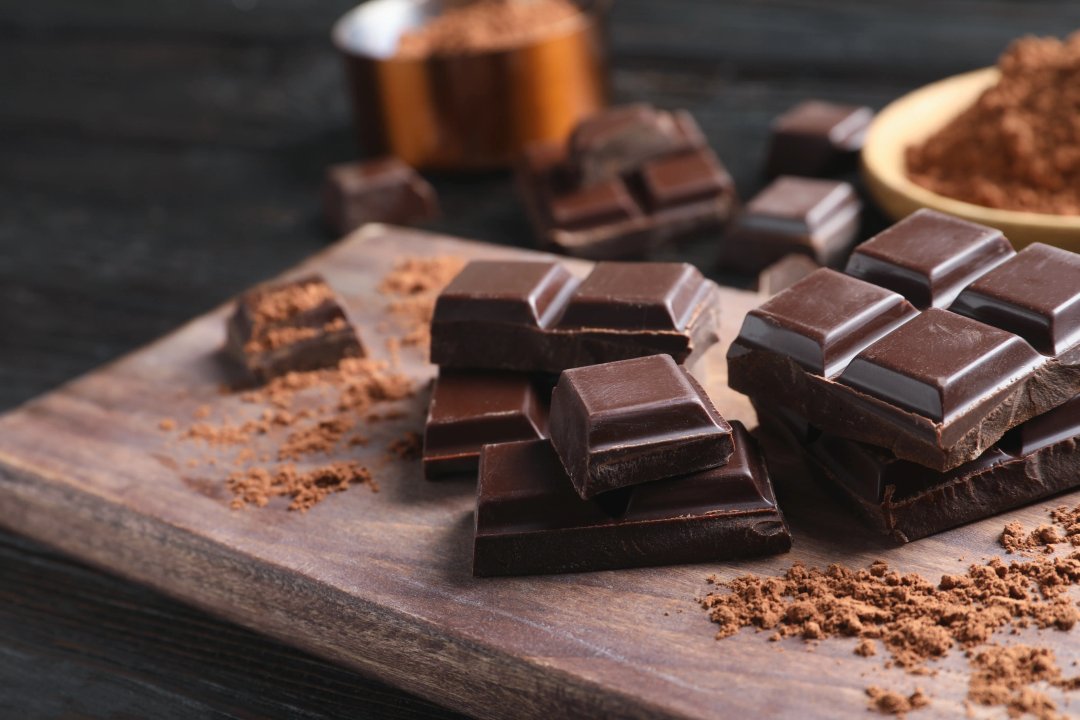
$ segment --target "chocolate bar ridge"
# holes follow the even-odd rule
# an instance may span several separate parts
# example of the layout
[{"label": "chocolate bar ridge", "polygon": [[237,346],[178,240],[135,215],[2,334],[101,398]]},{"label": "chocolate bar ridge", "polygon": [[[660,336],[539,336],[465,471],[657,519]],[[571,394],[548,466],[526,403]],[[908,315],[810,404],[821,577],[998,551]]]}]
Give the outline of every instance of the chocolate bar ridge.
[{"label": "chocolate bar ridge", "polygon": [[[948,310],[935,307],[932,292],[921,297],[932,306],[920,313],[893,291],[828,270],[819,270],[749,313],[728,354],[730,387],[759,400],[787,408],[835,434],[888,449],[900,457],[937,470],[947,470],[978,457],[1011,428],[1071,399],[1080,389],[1080,314],[1071,310],[1080,300],[1080,257],[1062,250],[1053,264],[1041,260],[1045,247],[1033,246],[1001,262],[999,253],[966,253],[957,274],[961,277],[979,276]],[[1008,280],[1014,276],[1029,277],[1031,266],[1054,267],[1053,284]],[[971,299],[975,289],[1000,296],[993,310]],[[925,222],[926,212],[905,221],[909,230]],[[1055,356],[1040,355],[1032,345],[1061,350]],[[946,297],[957,291],[945,286]]]},{"label": "chocolate bar ridge", "polygon": [[439,294],[432,322],[431,361],[443,367],[558,373],[564,369],[656,354],[669,354],[679,363],[690,363],[717,341],[719,291],[715,283],[704,278],[695,267],[680,263],[598,263],[581,283],[556,262],[503,262],[472,262]]}]

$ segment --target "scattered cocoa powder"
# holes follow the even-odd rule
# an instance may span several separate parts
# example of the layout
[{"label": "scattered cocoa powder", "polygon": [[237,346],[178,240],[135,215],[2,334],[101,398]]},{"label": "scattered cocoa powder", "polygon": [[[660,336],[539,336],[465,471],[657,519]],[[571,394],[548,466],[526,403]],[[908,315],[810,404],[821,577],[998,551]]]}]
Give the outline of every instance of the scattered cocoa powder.
[{"label": "scattered cocoa powder", "polygon": [[400,39],[396,53],[398,57],[424,57],[435,54],[456,54],[504,49],[537,40],[554,31],[562,24],[571,22],[580,17],[582,11],[570,0],[477,0],[465,4],[452,7],[418,28],[405,33]]},{"label": "scattered cocoa powder", "polygon": [[373,492],[378,492],[378,486],[370,472],[356,462],[336,462],[303,472],[298,471],[294,465],[284,465],[271,470],[263,468],[250,468],[246,470],[232,472],[227,479],[227,487],[235,494],[231,504],[234,509],[238,509],[249,503],[261,507],[266,506],[271,498],[281,496],[291,497],[288,510],[306,511],[332,493],[344,491],[354,484],[367,484]]},{"label": "scattered cocoa powder", "polygon": [[163,431],[170,432],[176,429],[177,425],[175,420],[171,418],[164,418],[159,421],[158,425],[159,429]]},{"label": "scattered cocoa powder", "polygon": [[911,694],[907,696],[895,691],[885,689],[875,686],[869,686],[865,692],[869,696],[871,709],[875,709],[884,714],[890,714],[902,717],[909,712],[929,705],[929,699],[919,687]]},{"label": "scattered cocoa powder", "polygon": [[429,258],[411,257],[402,259],[379,285],[378,292],[392,298],[387,307],[389,312],[405,330],[405,335],[399,339],[401,345],[427,348],[430,343],[430,325],[437,295],[464,267],[465,261],[460,258],[449,256],[438,256]]},{"label": "scattered cocoa powder", "polygon": [[1068,215],[1080,214],[1080,122],[1076,113],[1080,103],[1080,31],[1066,39],[1026,37],[1014,42],[999,59],[1000,80],[971,106],[923,143],[906,150],[907,172],[914,182],[942,195],[988,207]]},{"label": "scattered cocoa powder", "polygon": [[404,460],[416,460],[421,458],[423,443],[422,436],[418,433],[409,431],[402,437],[392,442],[388,449],[388,457]]},{"label": "scattered cocoa powder", "polygon": [[[1068,592],[1080,582],[1080,551],[1052,557],[1055,546],[1068,541],[1080,546],[1080,507],[1059,506],[1050,512],[1053,525],[1041,525],[1029,534],[1019,523],[1008,523],[999,538],[1006,551],[1032,553],[1029,559],[1007,562],[998,556],[968,567],[963,574],[943,575],[936,585],[917,573],[899,573],[880,560],[861,570],[834,564],[823,570],[796,563],[781,577],[742,576],[723,583],[715,577],[706,579],[723,590],[709,593],[700,601],[718,627],[716,638],[723,639],[748,626],[770,633],[769,641],[791,636],[813,641],[836,637],[859,638],[854,653],[865,658],[875,655],[878,642],[887,652],[885,666],[897,666],[916,676],[934,673],[931,663],[957,648],[966,651],[972,666],[970,701],[984,705],[1002,705],[1014,716],[1028,711],[1042,718],[1059,718],[1053,702],[1029,686],[1039,680],[1064,690],[1080,687],[1080,679],[1063,680],[1049,649],[987,646],[993,634],[1008,627],[1014,631],[1028,627],[1068,631],[1080,621],[1080,611]],[[925,705],[928,700],[919,690],[917,698],[873,687],[867,689],[873,708],[898,715]]]}]

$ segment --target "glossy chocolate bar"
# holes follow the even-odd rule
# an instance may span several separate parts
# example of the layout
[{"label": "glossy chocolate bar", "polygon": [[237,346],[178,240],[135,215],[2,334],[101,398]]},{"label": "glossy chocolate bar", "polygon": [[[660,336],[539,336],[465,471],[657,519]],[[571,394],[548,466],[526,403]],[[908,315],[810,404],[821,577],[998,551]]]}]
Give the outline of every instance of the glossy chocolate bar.
[{"label": "glossy chocolate bar", "polygon": [[821,266],[841,267],[847,259],[858,233],[861,204],[852,186],[846,182],[788,176],[781,176],[753,198],[731,224],[721,244],[720,265],[724,268],[753,274],[790,253],[805,255]]},{"label": "glossy chocolate bar", "polygon": [[481,457],[476,516],[473,574],[483,576],[576,572],[685,563],[710,562],[785,552],[790,549],[791,539],[785,520],[777,507],[768,473],[754,441],[737,421],[733,425],[735,451],[727,465],[689,475],[626,488],[583,501],[575,492],[549,440],[486,445]]},{"label": "glossy chocolate bar", "polygon": [[551,441],[576,491],[584,499],[615,489],[708,469],[725,464],[732,452],[731,428],[693,377],[666,354],[638,358],[563,371],[551,397]]},{"label": "glossy chocolate bar", "polygon": [[727,222],[737,201],[732,179],[710,148],[692,117],[684,112],[667,113],[641,104],[608,110],[584,121],[575,129],[566,148],[544,142],[529,146],[518,169],[518,185],[540,245],[566,254],[593,259],[637,258],[679,236]]},{"label": "glossy chocolate bar", "polygon": [[442,369],[434,383],[425,427],[422,458],[425,477],[430,480],[448,477],[476,476],[481,448],[485,444],[547,438],[548,399],[551,385],[544,382],[527,374],[498,371],[475,371]]},{"label": "glossy chocolate bar", "polygon": [[1002,439],[977,458],[943,473],[900,459],[885,450],[818,431],[796,416],[756,402],[770,452],[775,441],[783,442],[788,452],[802,453],[813,474],[843,495],[852,507],[876,529],[903,543],[1004,512],[1080,486],[1080,396],[1009,431]]},{"label": "glossy chocolate bar", "polygon": [[[895,291],[826,269],[819,270],[749,313],[728,354],[730,386],[754,398],[788,408],[832,434],[890,449],[898,456],[937,470],[946,470],[978,457],[1013,427],[1068,400],[1080,391],[1080,322],[1080,255],[1037,244],[1001,261],[1001,250],[987,251],[986,229],[956,220],[971,232],[938,234],[940,216],[923,211],[898,224],[887,235],[898,256],[891,262],[896,273],[879,283],[909,288],[910,295],[932,306],[921,312]],[[955,250],[951,258],[939,257],[935,249],[945,245]],[[932,305],[955,295],[949,310]]]},{"label": "glossy chocolate bar", "polygon": [[334,165],[327,170],[323,193],[324,218],[329,228],[338,235],[343,235],[366,223],[375,222],[409,225],[432,219],[440,213],[434,189],[417,172],[397,158],[385,157],[371,160]]},{"label": "glossy chocolate bar", "polygon": [[826,176],[854,169],[867,130],[873,117],[873,112],[868,108],[812,100],[801,103],[779,117],[773,122],[771,139],[766,162],[766,174],[770,177],[786,174],[808,177]]},{"label": "glossy chocolate bar", "polygon": [[582,282],[556,262],[500,261],[472,261],[437,297],[432,324],[431,361],[443,367],[558,373],[568,368],[657,354],[669,354],[679,363],[690,363],[716,341],[719,317],[718,288],[690,264],[600,262]]},{"label": "glossy chocolate bar", "polygon": [[337,365],[345,357],[363,357],[364,349],[343,305],[332,290],[321,277],[311,276],[294,281],[257,287],[239,298],[234,312],[227,324],[226,350],[232,357],[245,366],[256,380],[265,381],[288,372],[314,370]]}]

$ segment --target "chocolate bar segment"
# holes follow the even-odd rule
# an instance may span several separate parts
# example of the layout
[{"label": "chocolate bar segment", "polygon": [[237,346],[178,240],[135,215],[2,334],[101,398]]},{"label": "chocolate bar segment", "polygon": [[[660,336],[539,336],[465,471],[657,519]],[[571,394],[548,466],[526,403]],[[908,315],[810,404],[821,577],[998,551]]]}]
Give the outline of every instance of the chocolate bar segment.
[{"label": "chocolate bar segment", "polygon": [[518,185],[540,245],[566,254],[593,259],[637,258],[677,237],[726,222],[737,202],[731,177],[707,145],[699,128],[687,112],[664,112],[643,104],[607,110],[582,122],[572,134],[566,148],[540,142],[527,148],[518,170]]},{"label": "chocolate bar segment", "polygon": [[[981,322],[935,307],[877,337],[850,334],[859,358],[847,365],[848,353],[837,353],[835,362],[820,363],[809,327],[821,335],[832,326],[852,328],[833,308],[848,296],[841,283],[822,284],[820,270],[750,313],[728,354],[730,386],[752,397],[787,408],[833,434],[886,448],[898,456],[942,472],[978,457],[1010,429],[1069,400],[1080,391],[1080,338],[1065,330],[1056,356],[1042,356],[1013,329],[1029,334],[1028,326],[1009,320],[1024,313],[984,312]],[[1029,318],[1037,305],[1048,319],[1052,308],[1069,306],[1071,294],[1080,291],[1061,262],[1063,287],[1042,291],[1020,279],[1029,260],[983,266],[986,273],[978,284],[983,295],[1004,298],[997,306],[1025,307]],[[923,252],[921,244],[909,243],[896,266],[917,267]],[[964,265],[970,257],[963,244],[954,259],[933,259],[934,267],[952,268]],[[1035,332],[1032,338],[1047,345],[1052,336]]]},{"label": "chocolate bar segment", "polygon": [[363,357],[364,349],[343,305],[332,290],[320,276],[310,276],[298,280],[255,288],[238,299],[235,311],[228,321],[226,347],[228,353],[245,367],[257,381],[264,382],[287,372],[312,370],[335,366],[345,357]]},{"label": "chocolate bar segment", "polygon": [[494,371],[463,371],[441,370],[434,384],[424,433],[423,464],[425,477],[430,480],[446,477],[476,475],[481,447],[487,444],[543,438],[547,436],[548,403],[540,388],[541,382],[526,374]]},{"label": "chocolate bar segment", "polygon": [[770,177],[786,174],[808,177],[826,176],[852,169],[873,116],[869,108],[812,100],[801,103],[780,116],[773,122],[771,139],[766,162],[766,174]]},{"label": "chocolate bar segment", "polygon": [[785,256],[763,269],[758,275],[756,286],[757,291],[767,296],[772,296],[793,285],[814,272],[820,267],[818,263],[803,254],[792,253]]},{"label": "chocolate bar segment", "polygon": [[857,247],[846,266],[846,273],[890,289],[903,295],[918,308],[947,307],[968,284],[1014,255],[1014,251],[1008,241],[999,230],[973,223],[929,209],[921,209]]},{"label": "chocolate bar segment", "polygon": [[323,193],[324,217],[329,227],[337,234],[343,235],[366,223],[375,222],[409,225],[432,219],[440,213],[435,190],[414,170],[396,158],[385,157],[372,160],[334,165],[327,170]]},{"label": "chocolate bar segment", "polygon": [[786,552],[791,546],[791,536],[776,503],[768,473],[753,440],[740,424],[732,422],[735,450],[727,466],[619,490],[585,501],[576,494],[549,440],[488,445],[482,452],[478,487],[473,572],[477,576],[488,576],[575,572],[724,560]]},{"label": "chocolate bar segment", "polygon": [[471,263],[438,297],[433,315],[431,361],[444,367],[556,373],[569,368],[662,353],[670,354],[679,363],[690,363],[716,341],[718,324],[717,287],[690,265],[678,263],[599,263],[580,285],[558,263]]},{"label": "chocolate bar segment", "polygon": [[750,201],[743,212],[733,221],[722,243],[721,266],[748,273],[755,273],[791,252],[806,255],[822,266],[840,267],[845,262],[858,233],[861,204],[852,186],[843,182],[787,176],[781,176]]},{"label": "chocolate bar segment", "polygon": [[567,370],[560,377],[551,398],[551,441],[578,494],[583,498],[623,487],[694,472],[725,464],[732,452],[731,427],[714,408],[705,392],[689,373],[664,354]]},{"label": "chocolate bar segment", "polygon": [[1011,430],[1000,442],[975,459],[943,473],[898,458],[886,450],[818,431],[801,418],[763,403],[755,402],[769,452],[799,453],[808,464],[813,476],[840,494],[868,524],[901,544],[1013,509],[1080,486],[1080,396]]},{"label": "chocolate bar segment", "polygon": [[1060,355],[1077,345],[1080,335],[1080,255],[1036,242],[966,288],[950,308],[955,312],[1004,328],[1025,338],[1040,352],[1047,355]]}]

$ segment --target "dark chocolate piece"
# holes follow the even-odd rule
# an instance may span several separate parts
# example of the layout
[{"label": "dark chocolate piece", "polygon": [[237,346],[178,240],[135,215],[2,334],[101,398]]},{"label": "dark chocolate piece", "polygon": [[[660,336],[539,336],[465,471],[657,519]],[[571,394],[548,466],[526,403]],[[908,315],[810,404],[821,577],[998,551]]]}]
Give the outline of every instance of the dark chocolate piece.
[{"label": "dark chocolate piece", "polygon": [[774,295],[782,291],[816,271],[821,266],[816,262],[803,254],[789,254],[763,269],[758,275],[756,287],[758,292],[768,296]]},{"label": "dark chocolate piece", "polygon": [[266,381],[288,372],[307,371],[336,366],[345,357],[364,357],[364,349],[343,305],[329,286],[317,275],[293,281],[257,287],[238,298],[235,311],[228,322],[226,348],[230,355],[246,367],[257,381]]},{"label": "dark chocolate piece", "polygon": [[722,242],[720,262],[722,267],[753,274],[790,253],[798,253],[811,258],[822,266],[840,267],[844,264],[858,233],[861,204],[852,186],[838,181],[783,176],[778,178],[747,204],[744,210],[732,223]]},{"label": "dark chocolate piece", "polygon": [[331,166],[327,171],[323,195],[325,221],[335,233],[343,235],[366,223],[375,222],[409,225],[432,219],[439,214],[438,203],[434,189],[413,169],[393,156],[368,161],[348,163]]},{"label": "dark chocolate piece", "polygon": [[570,368],[656,354],[670,354],[679,363],[691,363],[718,339],[718,288],[691,265],[679,263],[598,263],[581,284],[556,262],[473,261],[442,292],[436,302],[432,325],[431,361],[444,367],[555,373]]},{"label": "dark chocolate piece", "polygon": [[[1029,248],[1002,264],[986,262],[981,243],[952,243],[958,254],[952,259],[930,256],[924,267],[940,271],[929,273],[927,300],[933,304],[937,290],[948,296],[947,270],[968,266],[958,277],[968,277],[972,265],[986,272],[955,307],[985,323],[936,307],[918,314],[894,292],[827,270],[818,271],[749,313],[728,355],[730,386],[753,397],[786,407],[833,434],[890,449],[898,456],[937,470],[946,470],[978,457],[1011,428],[1072,398],[1080,389],[1080,335],[1071,328],[1080,318],[1065,310],[1080,302],[1076,255],[1065,253],[1049,262],[1045,248]],[[920,267],[924,245],[934,242],[931,234],[924,243],[895,243],[889,248],[895,268]],[[1057,354],[1049,357],[1037,353],[1024,337]]]},{"label": "dark chocolate piece", "polygon": [[504,442],[537,439],[547,437],[548,404],[538,386],[542,382],[526,374],[495,371],[456,371],[443,369],[434,383],[424,435],[423,464],[425,477],[429,480],[452,476],[476,476],[482,445]]},{"label": "dark chocolate piece", "polygon": [[789,451],[802,453],[814,476],[841,494],[871,526],[902,544],[1013,509],[1080,486],[1080,396],[1015,428],[982,455],[949,471],[939,472],[899,458],[886,450],[821,432],[799,417],[755,401],[765,432],[763,440],[771,453],[777,440]]},{"label": "dark chocolate piece", "polygon": [[1029,246],[967,287],[950,307],[953,311],[1003,328],[1024,338],[1040,352],[1046,355],[1059,355],[1076,345],[1080,337],[1080,255],[1055,247],[1037,243]]},{"label": "dark chocolate piece", "polygon": [[755,444],[741,424],[733,422],[734,452],[726,466],[619,490],[584,501],[574,491],[550,440],[485,445],[481,458],[477,501],[473,572],[475,576],[488,576],[591,571],[632,567],[716,561],[784,552],[791,548],[790,533],[776,503],[768,473]]},{"label": "dark chocolate piece", "polygon": [[578,494],[584,499],[614,489],[708,469],[725,464],[732,452],[731,428],[693,377],[666,354],[571,369],[562,373],[551,398],[551,441]]},{"label": "dark chocolate piece", "polygon": [[736,203],[733,181],[710,148],[690,115],[684,112],[668,113],[643,104],[611,109],[582,122],[571,136],[566,149],[544,142],[528,147],[518,171],[519,187],[541,246],[571,255],[595,259],[636,258],[677,237],[726,222]]},{"label": "dark chocolate piece", "polygon": [[766,164],[766,174],[770,177],[786,174],[811,177],[831,175],[853,169],[868,127],[873,117],[873,112],[867,107],[843,105],[814,100],[801,103],[774,120]]},{"label": "dark chocolate piece", "polygon": [[845,271],[851,275],[900,293],[918,308],[947,307],[969,283],[1014,255],[1014,250],[999,230],[970,222],[929,209],[921,209],[857,247],[852,254]]}]

